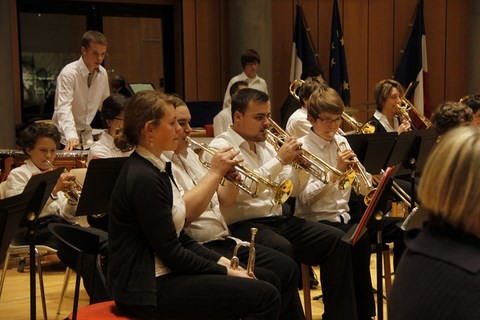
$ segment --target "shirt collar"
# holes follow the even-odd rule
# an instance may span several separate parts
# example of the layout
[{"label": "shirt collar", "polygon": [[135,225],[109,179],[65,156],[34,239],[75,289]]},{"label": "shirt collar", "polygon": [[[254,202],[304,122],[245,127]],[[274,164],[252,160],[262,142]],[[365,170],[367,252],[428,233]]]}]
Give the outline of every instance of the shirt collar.
[{"label": "shirt collar", "polygon": [[323,149],[331,145],[331,143],[334,143],[333,139],[335,139],[335,136],[331,141],[325,140],[325,139],[321,137],[313,131],[313,126],[308,133],[308,137],[321,149]]},{"label": "shirt collar", "polygon": [[245,72],[242,72],[241,77],[242,75],[243,81],[246,81],[248,83],[253,83],[260,80],[259,79],[258,75],[255,76],[255,78],[251,78],[247,76]]},{"label": "shirt collar", "polygon": [[152,163],[155,167],[157,167],[160,171],[165,172],[166,163],[168,159],[165,155],[161,155],[160,158],[157,157],[147,149],[139,145],[137,145],[135,151],[141,156]]}]

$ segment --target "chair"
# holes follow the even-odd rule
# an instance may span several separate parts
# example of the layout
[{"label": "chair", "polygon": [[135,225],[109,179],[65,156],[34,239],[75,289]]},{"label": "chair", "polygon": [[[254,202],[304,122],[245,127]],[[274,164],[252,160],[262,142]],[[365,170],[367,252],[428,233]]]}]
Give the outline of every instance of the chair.
[{"label": "chair", "polygon": [[304,300],[304,308],[306,320],[312,320],[312,311],[311,302],[310,281],[310,277],[309,272],[310,266],[306,265],[302,263],[301,266],[301,273],[303,290]]},{"label": "chair", "polygon": [[[7,269],[9,262],[11,254],[17,255],[22,257],[17,268],[18,272],[23,272],[25,262],[25,258],[29,255],[30,249],[28,244],[20,244],[16,243],[15,238],[9,246],[5,259],[2,274],[0,280],[0,298],[2,293]],[[43,245],[36,245],[35,248],[36,261],[38,273],[40,289],[42,304],[43,315],[45,320],[48,320],[47,312],[43,279],[43,275],[41,265],[41,261],[42,257],[47,255],[56,254],[57,250],[53,248]],[[6,196],[6,181],[0,182],[0,199],[4,199]]]},{"label": "chair", "polygon": [[[60,240],[60,245],[58,251],[59,257],[66,257],[71,261],[76,261],[76,276],[73,311],[69,316],[70,320],[83,319],[101,319],[105,320],[116,319],[132,319],[122,316],[115,306],[113,301],[109,301],[93,304],[79,309],[78,304],[80,284],[80,276],[82,273],[83,263],[85,258],[95,259],[97,268],[100,272],[101,279],[96,281],[102,281],[105,285],[105,281],[99,261],[99,236],[87,228],[80,228],[65,224],[53,223],[48,226],[50,232]],[[95,272],[92,276],[92,286],[95,281]],[[64,291],[66,287],[64,283]]]}]

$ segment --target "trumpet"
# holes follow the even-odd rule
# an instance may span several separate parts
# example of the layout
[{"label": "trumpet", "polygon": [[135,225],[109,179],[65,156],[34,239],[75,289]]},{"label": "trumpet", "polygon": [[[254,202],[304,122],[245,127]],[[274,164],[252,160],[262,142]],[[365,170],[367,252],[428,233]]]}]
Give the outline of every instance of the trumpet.
[{"label": "trumpet", "polygon": [[[411,208],[412,206],[411,202],[411,198],[410,196],[397,182],[393,181],[392,188],[392,190],[397,196],[407,207]],[[381,178],[376,176],[372,176],[372,180],[377,184],[379,183]],[[411,209],[413,210],[419,207],[419,205],[415,200],[414,205],[415,206]],[[383,171],[382,169],[382,173],[383,175]]]},{"label": "trumpet", "polygon": [[[68,187],[64,190],[65,197],[67,198],[69,204],[73,205],[77,205],[79,201],[83,187],[83,185],[75,178],[72,179],[73,183],[74,184]],[[56,168],[50,161],[46,160],[47,165],[53,170],[57,169]],[[64,173],[68,173],[69,172],[65,169],[64,168]]]},{"label": "trumpet", "polygon": [[[347,171],[348,172],[353,172],[355,179],[352,185],[354,190],[358,195],[360,192],[360,184],[359,180],[357,176],[359,176],[362,180],[366,186],[367,190],[366,194],[364,196],[364,203],[368,206],[370,203],[376,190],[372,183],[368,177],[365,170],[356,156],[352,160],[356,162],[355,170],[351,165]],[[339,152],[346,150],[346,143],[344,142],[340,143],[335,139],[334,132],[332,137],[336,145]]]},{"label": "trumpet", "polygon": [[[304,170],[319,180],[326,184],[329,182],[328,175],[329,172],[336,175],[339,181],[339,187],[344,190],[350,186],[352,181],[348,176],[329,164],[325,161],[307,150],[300,147],[302,154],[300,157],[302,161],[295,161],[291,164],[294,168]],[[282,146],[284,141],[289,135],[276,123],[269,117],[268,119],[271,124],[270,128],[265,129],[267,143],[271,143],[277,151]]]},{"label": "trumpet", "polygon": [[[357,134],[373,134],[376,129],[372,123],[368,122],[364,124],[361,123],[356,120],[345,112],[342,113],[342,118],[354,129]],[[295,79],[290,83],[289,88],[290,93],[297,101],[301,102],[300,98],[296,92],[306,81],[299,79]]]},{"label": "trumpet", "polygon": [[255,236],[257,232],[257,228],[251,228],[251,238],[250,242],[244,241],[239,242],[234,248],[233,257],[232,256],[230,267],[235,270],[238,269],[239,265],[239,259],[237,256],[239,247],[249,247],[249,253],[247,267],[247,274],[249,274],[254,271],[256,252],[254,244]]},{"label": "trumpet", "polygon": [[[280,183],[276,183],[265,178],[256,173],[252,170],[237,164],[234,168],[242,177],[241,181],[238,180],[229,176],[225,176],[224,178],[232,183],[238,188],[255,198],[258,196],[259,190],[259,184],[262,184],[274,193],[274,202],[277,204],[283,204],[290,196],[293,190],[293,182],[290,180],[286,180]],[[218,151],[203,143],[200,143],[187,136],[186,140],[189,145],[193,145],[199,148],[203,151],[213,155]],[[210,170],[210,163],[206,161],[202,161],[203,166]]]},{"label": "trumpet", "polygon": [[404,97],[402,97],[400,102],[397,106],[399,112],[401,116],[402,116],[406,119],[411,123],[412,123],[411,116],[410,118],[409,112],[411,111],[420,119],[427,129],[431,127],[432,125],[431,121],[428,119],[422,114],[418,110],[409,100]]}]

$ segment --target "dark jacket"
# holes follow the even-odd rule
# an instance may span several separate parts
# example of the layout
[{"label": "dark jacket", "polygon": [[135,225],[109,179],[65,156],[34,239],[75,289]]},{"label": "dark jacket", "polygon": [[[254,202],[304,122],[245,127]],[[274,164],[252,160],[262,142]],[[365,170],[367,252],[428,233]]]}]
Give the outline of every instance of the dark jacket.
[{"label": "dark jacket", "polygon": [[162,172],[150,162],[134,152],[126,162],[120,173],[111,196],[109,219],[109,274],[108,285],[113,299],[128,305],[143,305],[156,306],[157,297],[154,264],[154,256],[157,255],[163,263],[175,273],[202,274],[227,274],[226,268],[216,263],[220,255],[200,245],[182,231],[178,237],[176,231],[171,212],[173,200],[172,187],[169,176],[166,172]]},{"label": "dark jacket", "polygon": [[406,319],[410,320],[421,319],[480,319],[480,238],[444,226],[431,224],[421,231],[415,230],[407,231],[406,238],[407,249],[402,257],[398,268],[395,273],[395,280],[389,296],[388,307],[389,320]]}]

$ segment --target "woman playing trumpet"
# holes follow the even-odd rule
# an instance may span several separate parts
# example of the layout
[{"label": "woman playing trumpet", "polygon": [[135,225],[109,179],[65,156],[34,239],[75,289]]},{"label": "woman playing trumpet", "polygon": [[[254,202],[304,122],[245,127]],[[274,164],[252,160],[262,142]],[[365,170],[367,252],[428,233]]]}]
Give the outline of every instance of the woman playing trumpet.
[{"label": "woman playing trumpet", "polygon": [[[308,113],[308,118],[313,128],[307,135],[300,139],[305,149],[313,153],[341,171],[345,171],[352,167],[358,171],[363,170],[366,179],[359,178],[360,190],[363,194],[369,191],[366,183],[371,177],[359,162],[355,154],[351,149],[345,137],[336,134],[341,124],[344,105],[341,98],[333,88],[318,90],[311,95]],[[346,232],[351,228],[357,217],[351,214],[349,204],[352,188],[345,189],[339,188],[336,174],[330,174],[329,184],[311,177],[297,198],[295,215],[310,220],[333,226]],[[358,314],[360,319],[364,319],[374,316],[375,306],[371,287],[370,268],[370,240],[367,233],[352,249],[352,262]],[[386,222],[387,225],[392,225],[398,221]]]},{"label": "woman playing trumpet", "polygon": [[400,83],[391,79],[386,79],[377,83],[374,94],[374,97],[376,105],[376,110],[373,117],[368,121],[375,124],[376,128],[375,132],[385,133],[386,132],[397,132],[399,135],[403,132],[411,131],[412,129],[411,123],[407,117],[401,115],[399,111],[399,106],[402,101],[402,98],[404,94],[404,89]]}]

